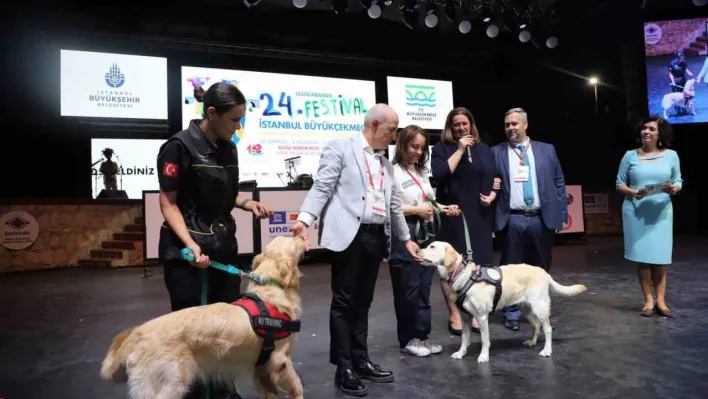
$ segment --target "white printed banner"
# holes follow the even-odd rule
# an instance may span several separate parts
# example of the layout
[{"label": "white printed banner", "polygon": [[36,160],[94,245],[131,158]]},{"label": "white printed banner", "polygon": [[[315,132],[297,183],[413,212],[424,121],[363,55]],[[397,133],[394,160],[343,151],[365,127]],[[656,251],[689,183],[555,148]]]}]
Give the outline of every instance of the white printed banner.
[{"label": "white printed banner", "polygon": [[119,118],[167,120],[167,58],[65,50],[61,50],[61,74],[60,78],[61,106],[61,116]]}]

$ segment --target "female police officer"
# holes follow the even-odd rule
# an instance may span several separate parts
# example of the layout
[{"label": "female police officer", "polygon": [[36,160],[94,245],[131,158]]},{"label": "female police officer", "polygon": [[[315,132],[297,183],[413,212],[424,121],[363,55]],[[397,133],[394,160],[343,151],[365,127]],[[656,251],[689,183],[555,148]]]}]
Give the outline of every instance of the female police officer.
[{"label": "female police officer", "polygon": [[[189,127],[171,137],[161,148],[157,159],[160,185],[160,207],[165,220],[161,230],[159,246],[159,256],[164,265],[164,276],[173,311],[200,304],[200,278],[197,268],[208,267],[210,258],[225,264],[235,264],[238,251],[235,235],[236,227],[231,212],[234,206],[251,212],[258,217],[268,217],[273,213],[261,204],[238,195],[239,174],[237,150],[231,139],[234,131],[240,128],[240,121],[246,111],[246,99],[236,86],[220,82],[213,85],[205,92],[200,88],[195,89],[195,96],[203,105],[203,118],[190,121]],[[240,277],[209,267],[208,302],[233,302],[239,293]],[[194,252],[196,258],[194,263],[182,260],[181,251],[186,246]]]},{"label": "female police officer", "polygon": [[[191,121],[188,128],[172,136],[161,148],[157,160],[158,164],[160,191],[159,198],[161,210],[165,220],[160,233],[159,255],[164,267],[164,278],[173,311],[201,304],[201,282],[198,268],[207,268],[210,258],[225,264],[236,264],[238,249],[235,236],[236,228],[231,212],[234,206],[251,212],[258,217],[269,217],[273,213],[266,206],[238,195],[239,174],[237,149],[231,139],[246,111],[246,101],[244,95],[234,85],[218,82],[205,91],[197,87],[194,94],[198,101],[203,102],[203,118]],[[208,269],[208,303],[235,301],[240,292],[240,277],[214,268]],[[195,263],[182,260],[181,251],[185,246],[195,253]]]}]

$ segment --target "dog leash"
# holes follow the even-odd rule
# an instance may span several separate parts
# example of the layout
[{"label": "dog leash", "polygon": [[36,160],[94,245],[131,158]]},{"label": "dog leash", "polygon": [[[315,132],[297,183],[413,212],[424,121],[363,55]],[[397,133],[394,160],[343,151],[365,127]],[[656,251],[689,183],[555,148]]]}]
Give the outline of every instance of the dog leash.
[{"label": "dog leash", "polygon": [[[428,202],[432,205],[434,213],[433,220],[433,226],[435,226],[435,220],[437,217],[438,223],[438,227],[435,233],[431,233],[428,229],[427,223],[421,219],[416,223],[415,236],[416,241],[421,245],[429,240],[435,238],[440,231],[442,226],[442,219],[441,214],[443,211],[442,207],[433,199],[428,198]],[[460,213],[463,220],[464,232],[466,248],[467,262],[473,262],[473,252],[471,246],[469,231],[464,213],[460,208]],[[421,231],[423,235],[421,239]]]},{"label": "dog leash", "polygon": [[[271,282],[255,274],[243,271],[236,267],[232,265],[226,265],[217,261],[211,260],[209,266],[226,272],[231,274],[243,276],[255,282],[260,285],[267,285],[271,284]],[[181,252],[183,259],[189,261],[194,262],[195,260],[194,252],[189,248],[183,248]]]},{"label": "dog leash", "polygon": [[[200,275],[201,287],[201,297],[200,301],[201,305],[208,305],[208,274],[206,268],[200,268],[199,271]],[[184,248],[181,252],[183,259],[189,261],[194,261],[195,259],[194,252],[188,248]],[[211,399],[211,385],[207,382],[204,388],[204,395],[205,399]],[[210,266],[214,266],[212,261]]]},{"label": "dog leash", "polygon": [[429,232],[428,223],[420,218],[416,222],[414,235],[415,239],[420,246],[432,239],[438,234],[441,229],[442,225],[442,221],[441,214],[443,210],[436,201],[430,199],[426,200],[431,204],[434,213],[433,218],[433,225],[434,227],[436,218],[438,222],[437,225],[436,233]]}]

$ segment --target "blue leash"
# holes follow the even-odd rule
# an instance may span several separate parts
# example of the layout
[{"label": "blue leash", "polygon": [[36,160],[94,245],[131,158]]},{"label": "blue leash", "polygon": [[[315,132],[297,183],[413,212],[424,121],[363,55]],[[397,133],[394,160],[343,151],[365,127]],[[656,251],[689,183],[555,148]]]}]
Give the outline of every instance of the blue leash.
[{"label": "blue leash", "polygon": [[[231,274],[243,276],[261,285],[267,285],[268,281],[255,274],[251,273],[244,272],[238,268],[232,265],[226,265],[214,260],[210,260],[210,267],[213,267]],[[188,248],[183,248],[181,252],[183,260],[192,261],[192,262],[196,259],[192,250]],[[207,269],[201,269],[205,271]]]}]

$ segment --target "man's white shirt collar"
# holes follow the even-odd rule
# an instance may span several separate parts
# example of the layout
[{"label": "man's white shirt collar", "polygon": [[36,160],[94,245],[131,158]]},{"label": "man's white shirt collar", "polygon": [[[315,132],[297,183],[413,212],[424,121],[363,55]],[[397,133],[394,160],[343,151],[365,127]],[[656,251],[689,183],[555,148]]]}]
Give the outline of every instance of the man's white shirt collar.
[{"label": "man's white shirt collar", "polygon": [[379,157],[384,155],[386,151],[382,150],[376,150],[375,152],[369,144],[364,135],[362,133],[361,138],[362,144],[362,148],[368,153],[374,156],[375,157]]}]

